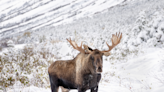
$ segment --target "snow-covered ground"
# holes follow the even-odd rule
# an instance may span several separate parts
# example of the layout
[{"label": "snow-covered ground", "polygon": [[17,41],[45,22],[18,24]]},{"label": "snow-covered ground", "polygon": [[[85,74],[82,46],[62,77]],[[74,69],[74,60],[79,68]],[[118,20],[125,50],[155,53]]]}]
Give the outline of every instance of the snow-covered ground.
[{"label": "snow-covered ground", "polygon": [[[110,52],[113,54],[108,57],[103,56],[103,69],[102,78],[99,86],[99,92],[162,92],[164,89],[164,42],[164,5],[163,7],[164,0],[53,0],[55,1],[47,0],[2,0],[0,3],[0,42],[1,43],[0,48],[0,92],[5,89],[8,92],[51,92],[47,70],[49,65],[56,60],[61,60],[71,59],[77,55],[78,51],[74,50],[66,40],[66,38],[73,38],[79,45],[82,40],[83,42],[91,47],[101,50],[107,49],[106,42],[111,43],[110,39],[112,35],[117,32],[123,32],[123,37],[119,45]],[[71,92],[77,92],[77,90],[71,90]]]},{"label": "snow-covered ground", "polygon": [[[164,88],[164,64],[164,49],[156,48],[152,48],[146,49],[148,48],[143,48],[145,52],[146,53],[142,53],[136,57],[128,60],[127,62],[111,64],[109,61],[105,61],[103,65],[104,66],[103,73],[103,77],[100,83],[99,88],[99,92],[142,92],[163,92]],[[18,86],[14,86],[14,89],[7,91],[10,92],[19,92],[17,91],[26,92],[51,92],[51,90],[49,89],[40,88],[33,86],[22,88],[24,87]],[[69,92],[77,92],[77,90],[72,90]],[[89,90],[86,92],[90,92]],[[61,92],[61,90],[58,91]]]}]

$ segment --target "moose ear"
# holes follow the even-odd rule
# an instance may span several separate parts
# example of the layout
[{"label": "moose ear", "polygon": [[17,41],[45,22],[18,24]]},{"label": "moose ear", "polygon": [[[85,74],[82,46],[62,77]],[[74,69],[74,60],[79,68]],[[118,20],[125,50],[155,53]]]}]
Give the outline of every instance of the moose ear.
[{"label": "moose ear", "polygon": [[110,52],[103,52],[103,55],[107,56],[111,55]]},{"label": "moose ear", "polygon": [[93,49],[84,44],[83,47],[84,45],[84,51],[85,49],[86,53],[90,53],[94,50]]},{"label": "moose ear", "polygon": [[88,46],[88,50],[93,51],[93,49],[89,47]]}]

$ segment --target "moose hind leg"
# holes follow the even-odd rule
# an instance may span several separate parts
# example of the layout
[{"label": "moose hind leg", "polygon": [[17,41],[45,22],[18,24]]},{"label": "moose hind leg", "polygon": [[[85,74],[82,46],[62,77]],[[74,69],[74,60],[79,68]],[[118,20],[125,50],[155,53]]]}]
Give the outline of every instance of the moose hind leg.
[{"label": "moose hind leg", "polygon": [[58,92],[58,88],[59,88],[57,83],[57,79],[50,75],[49,74],[49,78],[51,87],[51,91],[54,92]]},{"label": "moose hind leg", "polygon": [[54,92],[58,92],[58,89],[59,87],[53,84],[51,84],[51,91]]}]

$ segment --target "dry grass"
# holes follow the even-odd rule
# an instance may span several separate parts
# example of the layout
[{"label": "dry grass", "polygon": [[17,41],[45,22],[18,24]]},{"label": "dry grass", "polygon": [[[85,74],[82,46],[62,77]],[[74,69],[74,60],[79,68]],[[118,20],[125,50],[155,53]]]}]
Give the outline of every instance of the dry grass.
[{"label": "dry grass", "polygon": [[[0,76],[0,86],[4,87],[4,88],[8,87],[13,86],[13,85],[16,81],[20,81],[21,82],[23,86],[27,86],[34,85],[40,87],[48,87],[49,85],[49,79],[47,71],[48,71],[47,68],[53,61],[54,60],[50,58],[53,56],[55,56],[45,48],[45,50],[39,49],[37,49],[37,47],[29,45],[28,45],[24,47],[25,48],[15,52],[12,51],[14,50],[8,51],[10,52],[2,53],[4,54],[0,56],[0,74],[3,74],[1,75]],[[34,78],[29,78],[28,75],[32,75],[33,77]]]},{"label": "dry grass", "polygon": [[23,35],[23,36],[28,37],[32,36],[31,35],[31,32],[25,32]]},{"label": "dry grass", "polygon": [[60,40],[51,40],[50,42],[53,44],[61,42]]}]

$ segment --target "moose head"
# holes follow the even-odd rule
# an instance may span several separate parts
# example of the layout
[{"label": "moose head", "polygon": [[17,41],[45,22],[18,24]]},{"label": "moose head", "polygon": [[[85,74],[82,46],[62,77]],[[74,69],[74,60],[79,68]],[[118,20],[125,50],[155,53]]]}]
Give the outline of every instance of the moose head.
[{"label": "moose head", "polygon": [[74,42],[74,44],[73,44],[71,39],[67,39],[67,40],[73,47],[75,49],[81,52],[82,53],[89,54],[89,58],[88,58],[90,63],[91,62],[92,62],[94,67],[95,67],[97,73],[101,73],[102,71],[102,69],[103,65],[102,67],[103,62],[102,57],[103,55],[108,56],[110,55],[110,51],[116,46],[119,44],[122,37],[122,33],[118,32],[120,33],[118,35],[117,33],[112,35],[111,42],[112,40],[112,44],[111,46],[106,42],[107,45],[109,49],[107,50],[101,51],[97,49],[93,49],[90,47],[84,44],[83,46],[84,48],[83,50],[82,45],[83,42],[82,41],[80,46],[76,45],[78,44]]}]

